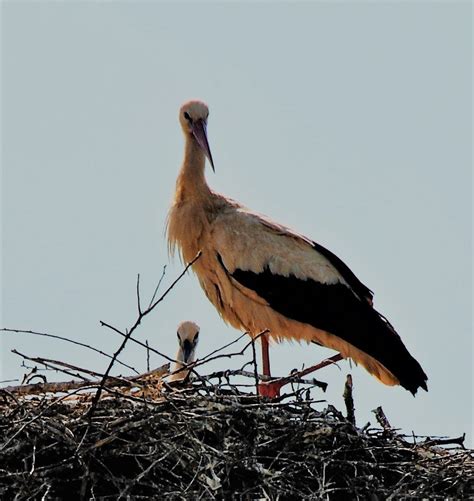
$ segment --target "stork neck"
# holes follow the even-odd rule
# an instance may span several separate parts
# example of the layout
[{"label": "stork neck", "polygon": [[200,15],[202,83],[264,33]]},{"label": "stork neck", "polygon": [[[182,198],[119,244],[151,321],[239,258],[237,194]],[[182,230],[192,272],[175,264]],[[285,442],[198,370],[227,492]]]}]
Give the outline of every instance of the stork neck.
[{"label": "stork neck", "polygon": [[204,173],[205,169],[205,162],[206,158],[204,153],[194,137],[190,135],[186,135],[184,160],[177,180],[177,195],[181,198],[200,198],[209,196],[210,190],[207,184]]}]

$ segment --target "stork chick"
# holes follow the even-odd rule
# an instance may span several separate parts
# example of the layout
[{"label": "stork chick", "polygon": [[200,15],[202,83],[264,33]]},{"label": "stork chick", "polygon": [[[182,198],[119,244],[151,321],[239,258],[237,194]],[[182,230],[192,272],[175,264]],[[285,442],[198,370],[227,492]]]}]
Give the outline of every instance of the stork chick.
[{"label": "stork chick", "polygon": [[195,361],[197,344],[198,344],[200,327],[197,324],[191,321],[184,321],[178,325],[177,332],[179,347],[176,356],[176,362],[168,381],[173,381],[184,380],[188,374],[190,370],[179,370],[187,365]]},{"label": "stork chick", "polygon": [[[177,247],[184,261],[189,262],[201,251],[201,257],[193,264],[193,268],[206,295],[226,322],[254,337],[268,328],[269,333],[261,338],[264,375],[270,375],[268,346],[270,340],[279,341],[286,339],[317,343],[341,352],[330,359],[351,358],[383,383],[389,385],[400,385],[415,394],[420,387],[426,390],[427,377],[420,365],[410,354],[393,327],[372,305],[373,293],[355,275],[344,262],[323,246],[211,190],[204,176],[206,156],[214,170],[214,165],[206,133],[209,110],[205,103],[194,100],[183,104],[179,112],[179,119],[185,138],[184,160],[177,179],[175,195],[169,214],[168,225],[168,239],[171,252]],[[277,396],[280,385],[274,383],[260,385],[261,394]]]}]

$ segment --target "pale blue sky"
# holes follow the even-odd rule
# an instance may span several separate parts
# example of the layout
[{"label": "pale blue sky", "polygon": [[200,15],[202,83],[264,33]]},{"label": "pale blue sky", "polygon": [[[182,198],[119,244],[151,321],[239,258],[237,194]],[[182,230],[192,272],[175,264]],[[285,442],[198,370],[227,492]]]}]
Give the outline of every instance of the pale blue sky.
[{"label": "pale blue sky", "polygon": [[[372,3],[338,2],[269,4],[229,3],[195,4],[135,3],[2,3],[2,99],[3,325],[64,335],[113,352],[121,340],[99,326],[100,319],[124,328],[135,321],[135,275],[141,272],[144,295],[151,293],[164,265],[168,264],[165,286],[181,271],[181,264],[169,260],[163,228],[182,154],[183,142],[176,114],[181,103],[194,96],[208,101],[210,111],[208,133],[217,173],[207,172],[212,187],[322,243],[342,258],[375,293],[375,306],[388,317],[429,376],[429,393],[422,392],[415,398],[401,388],[388,388],[347,362],[316,374],[330,384],[326,399],[341,409],[344,374],[353,373],[358,424],[374,420],[370,410],[381,404],[395,426],[421,434],[472,435],[472,273],[471,72],[471,2]],[[192,274],[188,275],[137,333],[171,356],[176,351],[176,323],[187,318],[201,324],[201,356],[239,335],[224,324],[204,296]],[[65,344],[12,334],[2,336],[1,380],[22,376],[20,361],[10,350],[63,360],[101,370],[107,361]],[[282,376],[295,367],[316,363],[330,352],[318,348],[285,343],[272,350],[273,372]],[[145,353],[129,345],[123,359],[145,370]],[[242,361],[219,360],[212,368],[240,367]]]}]

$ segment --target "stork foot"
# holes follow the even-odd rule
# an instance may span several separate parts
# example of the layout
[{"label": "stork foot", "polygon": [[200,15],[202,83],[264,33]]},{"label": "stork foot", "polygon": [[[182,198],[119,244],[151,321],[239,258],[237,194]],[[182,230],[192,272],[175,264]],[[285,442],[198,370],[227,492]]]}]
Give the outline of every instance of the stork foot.
[{"label": "stork foot", "polygon": [[343,359],[342,354],[337,354],[315,365],[303,370],[296,372],[289,376],[273,380],[274,381],[261,382],[258,386],[258,391],[260,396],[264,396],[270,398],[275,398],[280,396],[280,391],[282,387],[290,383],[296,379],[301,378],[315,371],[327,366],[335,363]]},{"label": "stork foot", "polygon": [[276,398],[280,396],[280,391],[282,387],[285,384],[280,381],[268,381],[259,383],[258,388],[258,392],[260,396],[264,396],[271,399]]}]

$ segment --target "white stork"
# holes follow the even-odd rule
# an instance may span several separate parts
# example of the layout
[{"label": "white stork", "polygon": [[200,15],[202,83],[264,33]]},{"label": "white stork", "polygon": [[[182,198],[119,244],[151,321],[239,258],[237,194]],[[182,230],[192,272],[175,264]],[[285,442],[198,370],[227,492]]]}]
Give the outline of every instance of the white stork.
[{"label": "white stork", "polygon": [[188,374],[189,370],[179,370],[181,369],[195,360],[196,350],[198,342],[200,329],[198,325],[191,321],[184,321],[179,324],[177,330],[177,334],[179,346],[176,356],[176,362],[168,381],[176,381],[185,379]]},{"label": "white stork", "polygon": [[[365,367],[368,372],[387,385],[400,385],[415,394],[420,387],[426,390],[427,377],[420,365],[410,354],[391,324],[372,307],[373,294],[337,256],[319,244],[259,214],[252,212],[235,201],[213,191],[209,188],[204,175],[206,156],[214,171],[214,165],[206,133],[208,106],[201,101],[193,100],[181,105],[179,119],[185,138],[184,159],[177,179],[175,195],[169,214],[167,229],[171,254],[177,246],[183,260],[188,263],[201,251],[202,255],[192,266],[206,295],[226,322],[254,337],[266,329],[270,340],[279,341],[286,339],[311,342],[339,351],[342,357],[351,359]],[[269,376],[268,339],[264,336],[262,343],[264,373]],[[267,389],[262,394],[276,396],[280,388]]]}]

